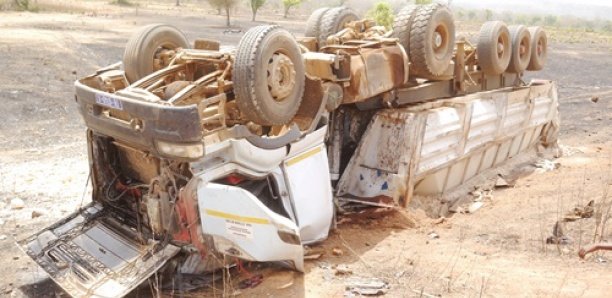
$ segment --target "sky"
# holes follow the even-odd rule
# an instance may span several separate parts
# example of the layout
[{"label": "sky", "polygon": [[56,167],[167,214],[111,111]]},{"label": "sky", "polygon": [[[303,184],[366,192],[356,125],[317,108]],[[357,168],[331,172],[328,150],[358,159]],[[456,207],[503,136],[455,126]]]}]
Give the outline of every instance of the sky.
[{"label": "sky", "polygon": [[612,20],[612,1],[608,0],[515,0],[500,1],[490,0],[452,0],[452,6],[467,8],[490,9],[499,12],[506,11],[510,11],[522,13],[531,13],[561,15],[571,15],[591,19],[599,18]]}]

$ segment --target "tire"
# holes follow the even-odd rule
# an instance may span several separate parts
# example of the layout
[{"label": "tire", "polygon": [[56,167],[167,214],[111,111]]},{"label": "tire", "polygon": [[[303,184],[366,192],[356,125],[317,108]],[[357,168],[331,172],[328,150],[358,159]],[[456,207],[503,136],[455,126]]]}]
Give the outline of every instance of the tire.
[{"label": "tire", "polygon": [[547,59],[547,37],[545,31],[540,27],[529,27],[528,30],[531,35],[531,55],[529,64],[526,70],[535,71],[543,69]]},{"label": "tire", "polygon": [[510,62],[512,52],[510,34],[506,24],[500,21],[490,21],[483,24],[480,31],[476,50],[480,67],[485,74],[496,75],[503,73],[507,68]]},{"label": "tire", "polygon": [[399,42],[404,48],[404,49],[408,54],[410,47],[410,33],[412,26],[416,9],[419,7],[415,5],[405,5],[399,12],[394,19],[393,26],[393,37],[398,38]]},{"label": "tire", "polygon": [[359,16],[355,12],[350,9],[346,7],[337,7],[329,9],[326,13],[323,14],[320,23],[318,40],[319,44],[319,48],[325,46],[328,37],[342,30],[345,24],[351,21],[359,20]]},{"label": "tire", "polygon": [[156,70],[154,66],[154,60],[159,48],[171,49],[184,48],[189,47],[188,41],[183,33],[175,27],[165,24],[152,24],[143,27],[136,31],[129,39],[126,46],[123,57],[123,66],[129,82],[134,82],[152,73]]},{"label": "tire", "polygon": [[525,71],[530,61],[531,53],[531,38],[530,33],[525,26],[519,25],[508,26],[512,45],[511,56],[510,62],[508,68],[508,72],[515,73],[521,73]]},{"label": "tire", "polygon": [[409,55],[414,72],[419,75],[428,78],[434,78],[443,74],[448,68],[452,59],[455,41],[455,28],[452,14],[447,6],[437,3],[419,6],[415,13],[410,32]]},{"label": "tire", "polygon": [[323,15],[331,8],[325,7],[316,10],[311,14],[306,23],[306,29],[304,35],[307,37],[313,37],[318,38],[319,34],[319,30],[320,26]]},{"label": "tire", "polygon": [[[301,103],[305,84],[305,71],[300,48],[292,35],[287,31],[277,26],[258,26],[248,30],[239,42],[236,52],[232,75],[237,106],[247,119],[257,124],[267,126],[287,124],[295,115]],[[284,79],[272,80],[272,84],[278,84],[278,88],[274,88],[271,84],[271,78],[280,76]],[[283,95],[278,97],[274,95],[275,90],[283,90]],[[288,75],[294,77],[283,82]],[[274,67],[276,61],[283,61]],[[272,66],[273,73],[269,72]]]}]

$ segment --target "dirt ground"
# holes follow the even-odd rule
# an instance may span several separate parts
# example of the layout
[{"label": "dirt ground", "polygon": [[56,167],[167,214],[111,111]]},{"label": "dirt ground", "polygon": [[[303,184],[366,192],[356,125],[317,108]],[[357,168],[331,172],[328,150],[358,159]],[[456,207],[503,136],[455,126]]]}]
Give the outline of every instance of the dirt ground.
[{"label": "dirt ground", "polygon": [[[413,208],[407,211],[407,220],[401,213],[373,214],[356,219],[344,219],[326,242],[312,248],[325,253],[320,259],[306,262],[306,274],[301,274],[277,267],[256,270],[263,274],[263,284],[248,290],[226,289],[226,293],[247,296],[341,297],[346,295],[345,286],[353,278],[381,278],[389,283],[388,297],[435,296],[519,296],[608,297],[612,291],[612,259],[610,253],[596,253],[582,261],[577,256],[578,248],[593,241],[597,215],[612,199],[609,193],[612,183],[612,44],[595,38],[569,42],[550,41],[548,65],[545,70],[528,76],[554,80],[558,83],[562,124],[560,138],[565,156],[555,160],[561,165],[557,170],[533,174],[518,181],[515,187],[494,190],[481,209],[473,214],[458,213],[444,220],[430,218],[421,210]],[[183,30],[191,41],[198,36],[217,39],[225,45],[235,45],[248,27],[262,23],[276,23],[300,35],[304,26],[303,15],[297,20],[285,20],[275,15],[263,15],[258,23],[250,22],[248,15],[235,20],[235,28],[229,32],[224,26],[224,18],[188,7],[176,8],[172,6],[129,8],[108,7],[103,14],[85,10],[77,13],[32,13],[0,12],[0,261],[0,296],[45,297],[66,296],[14,243],[75,210],[89,200],[86,185],[88,171],[84,126],[73,101],[73,81],[97,68],[120,60],[125,42],[137,26],[157,22],[170,23]],[[595,200],[596,216],[567,223],[563,226],[571,242],[566,245],[545,244],[555,223],[576,205],[584,205],[591,200]],[[222,296],[224,285],[217,285],[217,289],[206,289],[186,296]],[[603,239],[612,241],[612,225],[607,221]],[[134,296],[151,296],[147,290],[139,290]],[[22,199],[26,204],[21,209],[16,199]],[[243,273],[234,280],[245,278],[248,273]],[[342,254],[337,256],[332,253],[334,249]]]}]

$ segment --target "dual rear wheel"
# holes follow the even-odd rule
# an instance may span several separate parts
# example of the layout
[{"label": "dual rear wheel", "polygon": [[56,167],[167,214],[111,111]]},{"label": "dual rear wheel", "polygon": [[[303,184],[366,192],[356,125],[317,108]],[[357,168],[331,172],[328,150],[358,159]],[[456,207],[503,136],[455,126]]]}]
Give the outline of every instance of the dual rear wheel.
[{"label": "dual rear wheel", "polygon": [[500,74],[506,71],[513,73],[521,73],[527,70],[541,70],[546,62],[547,54],[546,50],[547,40],[545,33],[540,27],[527,27],[520,25],[514,25],[509,27],[504,23],[500,21],[491,21],[485,23],[481,28],[476,49],[479,65],[482,70],[485,74],[496,75]]},{"label": "dual rear wheel", "polygon": [[411,63],[411,73],[421,77],[435,79],[445,75],[449,67],[453,54],[455,42],[455,27],[452,14],[447,6],[437,3],[426,5],[409,5],[404,7],[398,14],[394,20],[393,27],[393,36],[397,38],[407,53]]}]

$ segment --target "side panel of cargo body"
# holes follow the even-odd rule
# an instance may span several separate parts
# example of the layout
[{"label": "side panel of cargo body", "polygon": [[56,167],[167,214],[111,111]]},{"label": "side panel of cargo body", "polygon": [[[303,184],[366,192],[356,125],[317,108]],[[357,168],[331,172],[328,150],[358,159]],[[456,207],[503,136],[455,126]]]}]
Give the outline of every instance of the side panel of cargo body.
[{"label": "side panel of cargo body", "polygon": [[555,83],[547,81],[537,81],[526,87],[502,89],[416,105],[400,109],[381,110],[374,116],[341,178],[337,187],[339,197],[368,198],[379,196],[393,197],[397,203],[406,204],[412,194],[439,194],[455,188],[480,173],[502,164],[510,158],[535,147],[546,133],[546,126],[558,126],[558,100]]}]

